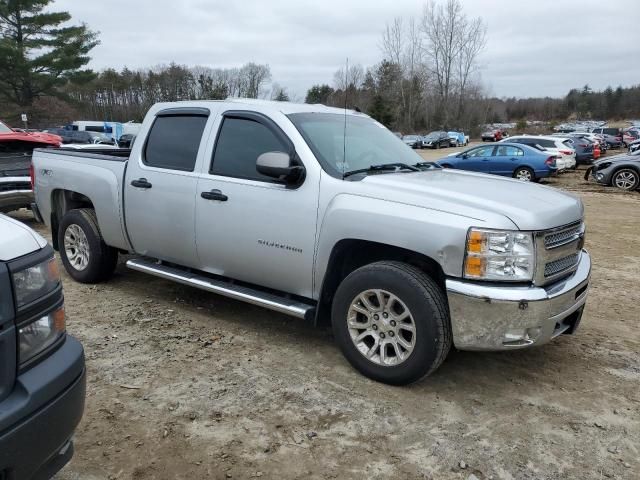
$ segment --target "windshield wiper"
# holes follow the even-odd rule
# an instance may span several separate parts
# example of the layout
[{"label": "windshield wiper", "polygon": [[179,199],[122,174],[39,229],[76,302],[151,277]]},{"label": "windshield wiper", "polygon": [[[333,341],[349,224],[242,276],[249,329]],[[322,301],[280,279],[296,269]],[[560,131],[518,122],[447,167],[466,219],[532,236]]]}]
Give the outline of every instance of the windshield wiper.
[{"label": "windshield wiper", "polygon": [[415,166],[413,166],[403,163],[385,163],[387,164],[372,165],[366,168],[349,171],[343,174],[343,178],[357,174],[362,173],[368,173],[380,171],[397,171],[403,169],[413,171],[420,171],[420,169]]},{"label": "windshield wiper", "polygon": [[413,166],[419,169],[426,168],[442,168],[437,163],[433,162],[419,162],[413,165]]}]

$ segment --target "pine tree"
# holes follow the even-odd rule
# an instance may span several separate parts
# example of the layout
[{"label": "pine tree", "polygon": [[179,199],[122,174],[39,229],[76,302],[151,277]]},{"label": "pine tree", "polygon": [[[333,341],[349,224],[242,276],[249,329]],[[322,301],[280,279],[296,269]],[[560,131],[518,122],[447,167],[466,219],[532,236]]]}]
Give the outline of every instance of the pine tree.
[{"label": "pine tree", "polygon": [[89,30],[86,25],[67,25],[72,16],[67,12],[44,12],[51,0],[0,0],[0,99],[22,107],[30,107],[35,99],[44,95],[56,95],[58,87],[64,85],[68,80],[91,79],[90,71],[81,69],[91,60],[88,54],[98,43],[97,34]]}]

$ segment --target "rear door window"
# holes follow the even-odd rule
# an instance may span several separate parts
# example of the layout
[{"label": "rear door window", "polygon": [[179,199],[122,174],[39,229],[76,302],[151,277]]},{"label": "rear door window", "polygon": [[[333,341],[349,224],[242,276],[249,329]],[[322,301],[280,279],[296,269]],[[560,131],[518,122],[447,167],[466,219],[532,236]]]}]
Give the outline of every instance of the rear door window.
[{"label": "rear door window", "polygon": [[146,165],[153,167],[183,171],[193,171],[206,122],[208,117],[203,115],[172,115],[157,117],[149,133],[144,152],[143,160]]}]

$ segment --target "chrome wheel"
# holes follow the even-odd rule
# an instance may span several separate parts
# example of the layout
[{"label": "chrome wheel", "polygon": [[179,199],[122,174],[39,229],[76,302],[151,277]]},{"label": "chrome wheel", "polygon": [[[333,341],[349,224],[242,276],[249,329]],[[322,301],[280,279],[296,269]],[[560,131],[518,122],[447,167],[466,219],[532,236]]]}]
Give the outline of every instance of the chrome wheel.
[{"label": "chrome wheel", "polygon": [[89,263],[90,253],[87,237],[81,227],[76,224],[70,224],[65,231],[64,240],[64,247],[67,259],[70,265],[75,269],[79,271],[86,269]]},{"label": "chrome wheel", "polygon": [[629,190],[633,189],[637,186],[638,180],[637,175],[633,172],[629,170],[623,170],[615,174],[614,178],[614,182],[615,186],[621,189],[625,190]]},{"label": "chrome wheel", "polygon": [[533,177],[532,172],[526,169],[520,169],[516,171],[515,178],[522,181],[526,181],[528,182],[532,181]]},{"label": "chrome wheel", "polygon": [[390,292],[379,289],[363,291],[352,300],[347,316],[347,322],[350,336],[353,343],[361,354],[373,363],[383,366],[396,366],[407,360],[413,351],[416,343],[416,325],[410,311],[404,302]]}]

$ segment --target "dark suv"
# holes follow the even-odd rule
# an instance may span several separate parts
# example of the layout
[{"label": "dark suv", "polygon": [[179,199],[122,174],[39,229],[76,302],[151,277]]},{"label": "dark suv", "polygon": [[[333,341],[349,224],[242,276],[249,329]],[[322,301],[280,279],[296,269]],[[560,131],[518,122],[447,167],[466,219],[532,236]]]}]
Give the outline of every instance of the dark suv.
[{"label": "dark suv", "polygon": [[52,478],[73,456],[72,436],[83,414],[85,397],[85,365],[83,348],[77,340],[66,334],[63,293],[54,252],[44,239],[24,225],[0,214],[0,325],[0,480],[27,480]]}]

